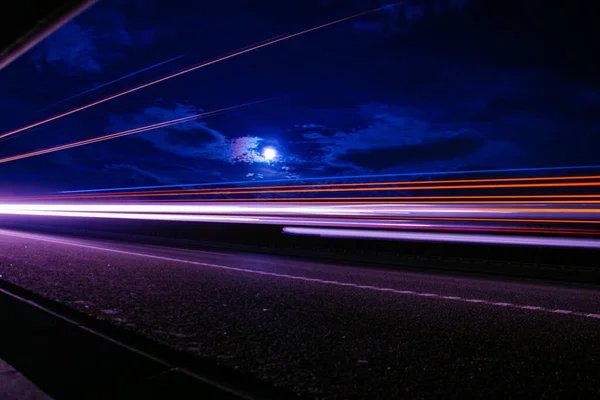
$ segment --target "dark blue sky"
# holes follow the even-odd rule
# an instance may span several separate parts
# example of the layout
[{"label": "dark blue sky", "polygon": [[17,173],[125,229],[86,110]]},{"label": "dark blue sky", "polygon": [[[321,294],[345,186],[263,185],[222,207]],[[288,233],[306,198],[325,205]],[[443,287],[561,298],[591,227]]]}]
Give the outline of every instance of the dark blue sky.
[{"label": "dark blue sky", "polygon": [[[0,141],[1,158],[256,100],[271,98],[264,102],[184,124],[42,156],[0,164],[0,190],[6,192],[64,190],[105,187],[366,174],[600,164],[600,75],[595,58],[600,50],[594,10],[585,2],[532,1],[412,0],[396,7],[285,41],[187,74]],[[268,38],[317,25],[385,4],[381,1],[339,0],[189,2],[181,0],[102,0],[0,73],[0,131],[6,132]],[[175,60],[60,103],[64,99],[179,55]],[[265,147],[275,148],[279,156],[269,163],[262,155]]]}]

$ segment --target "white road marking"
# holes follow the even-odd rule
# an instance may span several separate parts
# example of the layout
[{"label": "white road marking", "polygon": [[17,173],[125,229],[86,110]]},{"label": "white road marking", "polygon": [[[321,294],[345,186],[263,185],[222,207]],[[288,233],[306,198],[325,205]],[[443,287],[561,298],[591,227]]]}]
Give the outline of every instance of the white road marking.
[{"label": "white road marking", "polygon": [[600,319],[600,314],[561,309],[557,309],[540,306],[525,305],[507,302],[498,302],[481,299],[468,298],[456,296],[449,296],[433,293],[420,292],[383,287],[330,280],[263,271],[195,261],[154,255],[145,253],[133,252],[89,245],[69,241],[52,239],[46,236],[31,234],[17,233],[0,229],[0,234],[58,244],[62,244],[77,247],[96,250],[173,262],[182,263],[223,270],[239,272],[264,276],[268,276],[292,280],[344,287],[348,287],[379,292],[387,292],[402,295],[432,298],[442,300],[482,304],[491,306],[566,315],[596,319]]}]

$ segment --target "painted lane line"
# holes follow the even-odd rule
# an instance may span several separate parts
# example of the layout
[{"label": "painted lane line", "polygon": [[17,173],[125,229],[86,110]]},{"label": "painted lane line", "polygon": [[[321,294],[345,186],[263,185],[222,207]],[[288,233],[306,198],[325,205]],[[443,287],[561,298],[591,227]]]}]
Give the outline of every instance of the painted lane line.
[{"label": "painted lane line", "polygon": [[145,253],[133,252],[89,245],[65,240],[56,240],[40,235],[17,233],[0,229],[0,234],[45,242],[114,253],[147,258],[164,261],[194,265],[210,268],[264,276],[274,277],[298,281],[316,283],[341,287],[348,287],[379,292],[388,292],[396,294],[417,297],[424,297],[466,303],[476,303],[491,306],[541,312],[562,315],[566,315],[596,319],[600,319],[600,314],[569,310],[557,309],[540,306],[525,305],[507,302],[497,302],[488,300],[468,298],[456,296],[446,296],[439,294],[402,290],[391,288],[345,282],[300,276],[235,267],[216,264],[206,263],[183,259],[160,256]]}]

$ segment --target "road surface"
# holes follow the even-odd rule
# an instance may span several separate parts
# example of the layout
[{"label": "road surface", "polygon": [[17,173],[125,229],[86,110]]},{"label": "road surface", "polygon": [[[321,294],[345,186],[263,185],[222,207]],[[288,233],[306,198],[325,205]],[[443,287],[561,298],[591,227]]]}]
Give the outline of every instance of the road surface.
[{"label": "road surface", "polygon": [[0,278],[168,345],[307,396],[320,399],[399,398],[563,398],[598,398],[600,394],[600,290],[544,284],[327,264],[269,256],[233,254],[120,243],[0,230]]}]

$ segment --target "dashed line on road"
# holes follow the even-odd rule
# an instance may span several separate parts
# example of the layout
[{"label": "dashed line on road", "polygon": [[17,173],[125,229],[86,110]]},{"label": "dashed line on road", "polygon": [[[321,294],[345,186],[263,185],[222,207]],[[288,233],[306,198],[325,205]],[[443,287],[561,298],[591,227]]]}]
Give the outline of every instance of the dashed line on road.
[{"label": "dashed line on road", "polygon": [[600,314],[569,310],[549,308],[549,307],[526,305],[508,302],[499,302],[481,299],[470,298],[455,296],[448,296],[434,293],[420,292],[368,285],[363,285],[349,282],[345,282],[270,272],[195,261],[170,257],[161,256],[144,253],[113,249],[85,244],[66,240],[57,240],[44,235],[17,233],[10,231],[0,229],[0,234],[17,237],[46,242],[115,253],[148,258],[172,262],[182,263],[217,269],[260,275],[307,282],[317,283],[342,287],[346,287],[381,292],[386,292],[403,295],[469,303],[481,304],[490,306],[525,310],[530,311],[574,316],[595,319],[600,319]]}]

